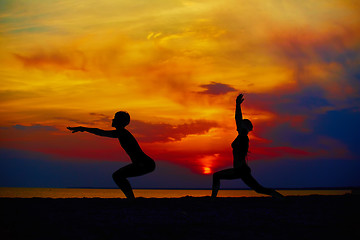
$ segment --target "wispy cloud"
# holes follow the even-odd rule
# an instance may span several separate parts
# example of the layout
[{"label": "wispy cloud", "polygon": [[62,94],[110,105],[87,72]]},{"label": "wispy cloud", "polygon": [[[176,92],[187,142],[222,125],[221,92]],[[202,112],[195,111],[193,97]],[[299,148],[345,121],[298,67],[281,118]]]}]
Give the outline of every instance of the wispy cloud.
[{"label": "wispy cloud", "polygon": [[27,131],[57,131],[57,129],[55,127],[51,126],[45,126],[38,124],[33,125],[29,126],[26,126],[18,124],[16,125],[15,125],[12,127],[18,130]]},{"label": "wispy cloud", "polygon": [[206,84],[200,85],[200,87],[207,89],[198,93],[204,94],[217,95],[222,95],[231,92],[237,91],[237,90],[229,85],[215,82],[211,82],[210,84]]}]

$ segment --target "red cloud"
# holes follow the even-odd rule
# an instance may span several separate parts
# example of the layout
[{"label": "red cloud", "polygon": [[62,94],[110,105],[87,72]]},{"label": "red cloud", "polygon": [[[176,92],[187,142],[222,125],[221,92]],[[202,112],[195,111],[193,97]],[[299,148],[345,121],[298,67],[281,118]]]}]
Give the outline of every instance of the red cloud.
[{"label": "red cloud", "polygon": [[277,159],[285,157],[290,157],[295,158],[299,157],[312,156],[313,154],[309,152],[303,150],[290,147],[282,146],[278,147],[256,147],[252,148],[248,155],[249,159],[253,160],[268,159]]},{"label": "red cloud", "polygon": [[136,120],[132,120],[129,128],[134,134],[140,142],[164,142],[179,141],[187,136],[191,134],[203,134],[209,131],[211,128],[218,127],[217,123],[213,121],[201,120],[195,120],[188,123],[177,125],[172,125],[164,123],[147,123],[142,121]]},{"label": "red cloud", "polygon": [[[181,148],[177,147],[176,142],[191,134],[203,134],[213,127],[218,127],[215,122],[200,120],[178,125],[145,123],[137,120],[133,120],[131,130],[139,141],[143,149],[146,153],[157,161],[168,161],[185,167],[199,174],[204,174],[204,168],[211,172],[232,166],[232,156],[230,142],[227,147],[221,147],[216,139],[208,144],[214,144],[214,146],[208,148],[194,149]],[[3,140],[3,147],[22,150],[34,151],[56,156],[72,161],[75,159],[92,159],[96,161],[110,161],[129,162],[129,158],[121,148],[116,139],[103,138],[84,133],[72,134],[69,132],[56,131],[51,127],[37,125],[28,127],[15,127],[2,129],[3,133],[9,137]],[[249,158],[250,160],[263,159],[277,159],[285,157],[306,157],[312,154],[302,150],[290,147],[271,147],[265,146],[269,143],[260,143],[255,139],[251,140]],[[105,119],[108,117],[101,115],[96,115]]]},{"label": "red cloud", "polygon": [[[144,142],[148,143],[153,142],[168,142],[179,141],[189,135],[193,134],[197,135],[206,133],[212,128],[220,127],[218,123],[214,121],[204,120],[193,120],[183,124],[173,125],[165,123],[154,123],[146,122],[133,119],[127,128],[134,134],[139,142]],[[104,126],[102,125],[111,126],[111,117],[107,115],[98,113],[90,113],[92,119],[86,122],[75,119],[65,118],[56,118],[59,119],[74,122],[78,124],[82,124],[94,126],[95,127],[97,125]]]}]

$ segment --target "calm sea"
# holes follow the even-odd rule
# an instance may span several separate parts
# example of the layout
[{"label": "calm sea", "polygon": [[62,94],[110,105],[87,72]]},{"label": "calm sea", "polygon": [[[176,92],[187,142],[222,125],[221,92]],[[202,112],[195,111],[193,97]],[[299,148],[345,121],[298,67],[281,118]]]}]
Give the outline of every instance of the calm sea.
[{"label": "calm sea", "polygon": [[[31,198],[35,197],[44,198],[124,198],[124,196],[119,189],[92,189],[70,188],[0,188],[0,197],[21,198]],[[177,198],[186,196],[201,197],[211,195],[211,190],[198,190],[190,189],[192,190],[164,189],[135,189],[134,193],[136,197],[153,198]],[[279,192],[286,196],[323,195],[342,195],[351,193],[351,190],[279,190]],[[218,196],[221,197],[260,197],[265,195],[258,194],[252,190],[220,190]]]}]

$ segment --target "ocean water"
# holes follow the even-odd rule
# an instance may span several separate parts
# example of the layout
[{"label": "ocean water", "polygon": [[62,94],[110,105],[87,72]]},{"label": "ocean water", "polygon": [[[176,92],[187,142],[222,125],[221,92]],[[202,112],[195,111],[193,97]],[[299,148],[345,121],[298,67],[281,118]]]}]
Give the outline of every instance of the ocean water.
[{"label": "ocean water", "polygon": [[[119,189],[98,189],[76,188],[4,188],[0,188],[0,197],[19,198],[97,198],[126,198]],[[151,198],[176,198],[188,196],[197,197],[211,196],[211,190],[179,189],[134,189],[134,193],[136,197]],[[351,190],[315,190],[279,190],[280,193],[286,196],[295,196],[318,195],[342,195],[351,193]],[[259,194],[252,190],[220,190],[217,197],[265,197],[266,195]]]}]

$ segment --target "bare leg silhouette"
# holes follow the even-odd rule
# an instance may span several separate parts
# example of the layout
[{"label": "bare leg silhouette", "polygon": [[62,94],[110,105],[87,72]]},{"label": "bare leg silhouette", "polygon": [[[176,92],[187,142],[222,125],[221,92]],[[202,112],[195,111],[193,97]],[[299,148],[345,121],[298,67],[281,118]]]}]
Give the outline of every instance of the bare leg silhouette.
[{"label": "bare leg silhouette", "polygon": [[264,187],[257,182],[255,178],[251,175],[250,168],[246,167],[242,168],[233,168],[227,169],[214,173],[213,178],[212,194],[211,197],[214,198],[217,196],[218,191],[220,188],[220,180],[223,179],[231,180],[241,178],[244,182],[244,183],[254,190],[258,193],[269,195],[275,198],[282,198],[283,196],[279,193],[273,189],[267,188]]},{"label": "bare leg silhouette", "polygon": [[140,176],[153,171],[155,169],[154,168],[150,166],[144,167],[145,166],[140,166],[137,164],[129,164],[113,173],[112,177],[115,182],[125,195],[126,197],[130,199],[135,199],[134,194],[131,186],[128,180],[126,179],[129,177],[133,177]]},{"label": "bare leg silhouette", "polygon": [[212,193],[211,197],[214,198],[216,197],[220,188],[220,180],[222,179],[226,179],[230,180],[239,178],[234,169],[235,168],[229,168],[231,169],[227,169],[216,172],[213,174],[213,178]]},{"label": "bare leg silhouette", "polygon": [[266,188],[259,184],[249,172],[248,174],[244,174],[241,178],[244,182],[246,184],[251,188],[257,192],[257,193],[269,195],[275,198],[283,198],[283,195],[282,195],[273,189],[269,188]]}]

